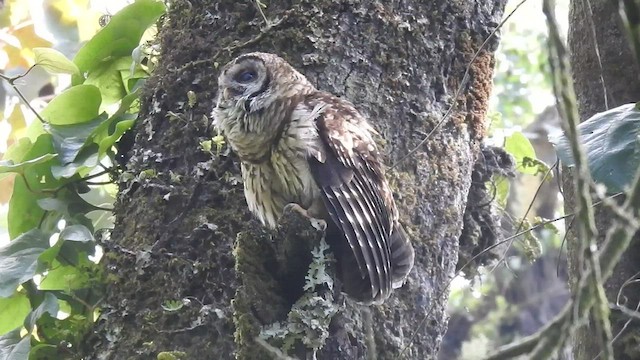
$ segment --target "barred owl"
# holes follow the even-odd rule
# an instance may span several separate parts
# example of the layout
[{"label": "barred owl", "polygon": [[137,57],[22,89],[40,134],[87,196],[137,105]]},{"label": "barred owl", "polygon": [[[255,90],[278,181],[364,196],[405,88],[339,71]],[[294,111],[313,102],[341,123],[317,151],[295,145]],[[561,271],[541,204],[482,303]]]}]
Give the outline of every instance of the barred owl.
[{"label": "barred owl", "polygon": [[389,297],[393,289],[403,284],[414,263],[414,250],[398,219],[398,212],[390,189],[385,177],[381,156],[372,137],[376,132],[350,102],[328,93],[317,90],[307,79],[284,60],[276,55],[256,52],[240,56],[223,67],[218,80],[218,101],[213,113],[216,124],[224,133],[230,145],[240,158],[246,200],[251,211],[268,227],[274,228],[285,206],[292,203],[311,217],[325,220],[327,224],[325,236],[338,261],[338,277],[346,294],[360,303],[379,304]]}]

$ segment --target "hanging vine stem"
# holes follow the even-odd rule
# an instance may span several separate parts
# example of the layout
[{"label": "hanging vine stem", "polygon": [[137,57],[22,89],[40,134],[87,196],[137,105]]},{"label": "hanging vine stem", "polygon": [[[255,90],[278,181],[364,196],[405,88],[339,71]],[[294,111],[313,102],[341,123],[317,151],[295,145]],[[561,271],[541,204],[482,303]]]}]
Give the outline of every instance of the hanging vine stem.
[{"label": "hanging vine stem", "polygon": [[626,30],[635,58],[637,64],[640,64],[640,3],[636,0],[619,0],[619,7],[625,30]]},{"label": "hanging vine stem", "polygon": [[586,1],[582,4],[586,6],[588,15],[584,17],[589,19],[589,24],[593,41],[594,49],[598,64],[599,68],[599,76],[602,87],[605,110],[609,110],[608,96],[607,87],[604,78],[604,72],[601,58],[600,54],[596,28],[593,19],[594,17],[591,2],[590,0],[584,0]]}]

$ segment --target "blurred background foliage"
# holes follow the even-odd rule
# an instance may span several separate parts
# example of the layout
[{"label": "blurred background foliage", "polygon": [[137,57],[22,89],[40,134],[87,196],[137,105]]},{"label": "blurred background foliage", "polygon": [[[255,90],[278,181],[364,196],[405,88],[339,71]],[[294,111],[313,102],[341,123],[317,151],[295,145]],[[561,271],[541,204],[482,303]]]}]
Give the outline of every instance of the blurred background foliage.
[{"label": "blurred background foliage", "polygon": [[134,125],[138,109],[138,90],[149,75],[155,24],[165,9],[163,3],[152,0],[96,2],[68,0],[21,0],[4,2],[0,11],[0,60],[2,64],[0,96],[0,109],[4,115],[0,125],[0,219],[0,358],[9,360],[65,358],[75,353],[80,340],[100,315],[99,304],[103,295],[103,275],[97,263],[102,254],[99,244],[110,236],[107,230],[113,226],[111,210],[117,189],[113,182],[121,173],[114,164],[118,139]]},{"label": "blurred background foliage", "polygon": [[[449,304],[450,328],[443,342],[440,359],[477,359],[498,346],[534,332],[556,314],[568,296],[565,271],[560,248],[564,234],[562,221],[537,228],[496,248],[498,262],[481,270],[473,279],[458,276],[452,284]],[[546,136],[559,126],[547,64],[546,29],[539,1],[530,1],[517,11],[500,32],[501,41],[496,57],[496,66],[490,112],[491,130],[489,144],[504,146],[507,138],[518,139],[522,133],[526,143],[519,143],[514,148],[535,150],[534,156],[550,166],[556,161],[555,153]],[[111,16],[133,1],[47,0],[6,0],[0,10],[0,70],[7,78],[23,74],[36,63],[33,48],[52,47],[72,60],[81,47],[109,22]],[[561,201],[552,171],[538,173],[520,165],[520,173],[516,179],[495,179],[495,195],[499,201],[504,230],[497,237],[503,239],[562,215]],[[34,141],[42,126],[7,81],[3,81],[0,90],[0,109],[3,115],[0,125],[0,157],[7,157],[7,151],[21,138],[31,136]],[[14,83],[35,111],[41,112],[53,98],[73,84],[71,74],[51,75],[41,67],[36,67]],[[7,216],[15,175],[0,176],[0,246],[9,243]],[[13,302],[10,308],[0,309],[0,337],[19,326],[32,309],[27,302]],[[90,203],[99,206],[108,206],[113,203],[116,188],[113,184],[96,186],[83,197]],[[102,211],[90,218],[96,228],[108,228],[113,224],[109,213]],[[568,0],[558,1],[559,19],[565,19],[564,27],[566,32]],[[508,6],[507,13],[520,2],[511,0]],[[61,308],[58,317],[65,318],[65,308]]]}]

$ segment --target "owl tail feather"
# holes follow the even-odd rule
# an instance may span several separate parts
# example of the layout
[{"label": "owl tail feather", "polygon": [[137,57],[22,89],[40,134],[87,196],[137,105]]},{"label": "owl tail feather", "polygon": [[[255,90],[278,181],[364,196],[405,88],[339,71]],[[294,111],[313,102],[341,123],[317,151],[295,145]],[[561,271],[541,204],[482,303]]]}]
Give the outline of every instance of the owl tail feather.
[{"label": "owl tail feather", "polygon": [[[383,303],[390,295],[390,291],[377,291],[374,295],[372,284],[368,274],[362,273],[344,235],[340,233],[338,229],[330,223],[326,235],[327,240],[332,248],[337,257],[338,263],[338,275],[341,285],[341,290],[345,293],[352,299],[359,303],[366,305],[379,304]],[[391,266],[391,284],[393,289],[398,288],[403,284],[413,265],[414,261],[414,250],[405,232],[400,224],[396,224],[390,238],[390,246],[391,254],[390,258]]]},{"label": "owl tail feather", "polygon": [[392,232],[390,240],[391,240],[390,246],[391,250],[392,286],[395,289],[402,286],[414,264],[414,258],[415,256],[413,247],[410,242],[408,237],[402,226],[396,222]]},{"label": "owl tail feather", "polygon": [[349,297],[359,303],[368,305],[377,302],[372,293],[372,287],[368,275],[363,275],[344,235],[334,223],[330,222],[326,232],[325,236],[337,260],[338,284],[339,291],[346,293]]}]

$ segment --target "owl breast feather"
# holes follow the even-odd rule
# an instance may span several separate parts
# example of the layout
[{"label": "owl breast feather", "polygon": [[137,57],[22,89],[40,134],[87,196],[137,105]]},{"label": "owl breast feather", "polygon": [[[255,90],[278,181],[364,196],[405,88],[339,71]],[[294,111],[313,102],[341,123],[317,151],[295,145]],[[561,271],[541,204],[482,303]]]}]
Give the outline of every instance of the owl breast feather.
[{"label": "owl breast feather", "polygon": [[270,155],[266,161],[260,163],[242,162],[245,196],[250,209],[266,226],[275,227],[285,205],[295,202],[304,208],[310,207],[315,199],[319,198],[319,190],[312,176],[307,159],[308,151],[321,145],[313,119],[309,112],[293,111],[290,122],[284,127],[277,143],[270,147]]}]

